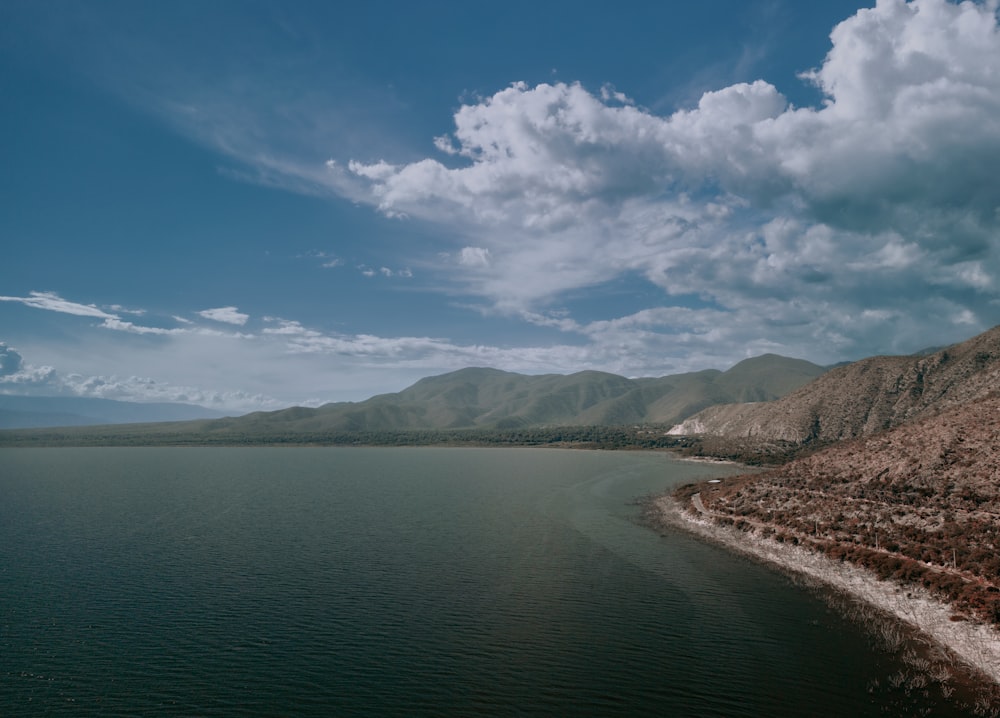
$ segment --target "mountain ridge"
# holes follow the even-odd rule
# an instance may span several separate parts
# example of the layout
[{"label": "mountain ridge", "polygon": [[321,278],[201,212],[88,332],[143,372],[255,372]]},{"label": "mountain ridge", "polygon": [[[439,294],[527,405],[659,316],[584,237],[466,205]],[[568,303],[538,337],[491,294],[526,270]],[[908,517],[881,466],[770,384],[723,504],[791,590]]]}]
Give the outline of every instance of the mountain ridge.
[{"label": "mountain ridge", "polygon": [[375,395],[363,401],[330,403],[317,408],[291,407],[274,411],[259,411],[236,417],[200,421],[167,429],[209,433],[236,432],[251,436],[364,432],[400,432],[418,430],[510,430],[558,426],[620,426],[636,424],[670,425],[714,403],[737,401],[747,397],[774,399],[826,372],[825,368],[804,360],[769,354],[743,360],[725,371],[714,369],[673,375],[632,379],[606,372],[586,370],[569,374],[526,375],[485,367],[468,367],[444,374],[423,378],[399,392]]},{"label": "mountain ridge", "polygon": [[663,377],[630,379],[611,373],[589,370],[567,374],[524,375],[485,367],[469,367],[449,373],[423,378],[401,392],[377,395],[361,402],[329,404],[289,416],[290,410],[253,415],[258,419],[300,422],[311,429],[347,431],[483,428],[507,429],[560,425],[621,425],[633,423],[669,424],[706,406],[750,394],[774,399],[822,374],[826,369],[810,362],[771,354],[744,360],[725,371],[712,369]]},{"label": "mountain ridge", "polygon": [[842,441],[764,472],[713,484],[688,485],[674,493],[689,510],[696,491],[704,515],[721,524],[785,543],[807,547],[837,561],[856,563],[882,578],[928,589],[955,609],[955,620],[982,620],[1000,629],[1000,426],[995,419],[1000,413],[1000,391],[993,390],[978,398],[948,406],[883,431]]},{"label": "mountain ridge", "polygon": [[876,356],[833,368],[822,376],[777,400],[765,403],[719,404],[698,412],[669,430],[672,435],[706,434],[724,438],[825,444],[887,430],[913,419],[981,398],[1000,385],[1000,327],[995,327],[968,340],[928,354],[904,356]]}]

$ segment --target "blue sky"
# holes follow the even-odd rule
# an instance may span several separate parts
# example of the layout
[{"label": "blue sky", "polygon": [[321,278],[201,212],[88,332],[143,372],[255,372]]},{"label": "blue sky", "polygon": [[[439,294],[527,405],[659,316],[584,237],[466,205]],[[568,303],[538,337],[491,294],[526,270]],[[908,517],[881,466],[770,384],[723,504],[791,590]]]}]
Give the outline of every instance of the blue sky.
[{"label": "blue sky", "polygon": [[1000,182],[1000,47],[996,3],[890,0],[877,3],[749,0],[690,3],[475,3],[97,2],[13,0],[0,4],[0,239],[0,392],[94,396],[139,401],[189,401],[235,412],[349,400],[401,389],[421,377],[476,364],[529,373],[601,369],[633,377],[718,367],[769,351],[828,364],[878,353],[905,353],[966,338],[1000,322]]}]

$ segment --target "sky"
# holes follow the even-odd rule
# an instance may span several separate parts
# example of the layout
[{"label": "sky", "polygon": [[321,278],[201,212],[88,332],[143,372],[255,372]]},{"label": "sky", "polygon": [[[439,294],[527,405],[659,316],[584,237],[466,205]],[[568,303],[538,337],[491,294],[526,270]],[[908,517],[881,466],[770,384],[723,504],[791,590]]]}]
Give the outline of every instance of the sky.
[{"label": "sky", "polygon": [[637,378],[719,368],[768,352],[829,364],[880,354],[909,353],[966,339],[1000,322],[1000,43],[997,2],[733,0],[696,2],[379,2],[4,0],[0,10],[0,393],[190,402],[233,413],[361,399],[469,365],[533,374],[601,370]]}]

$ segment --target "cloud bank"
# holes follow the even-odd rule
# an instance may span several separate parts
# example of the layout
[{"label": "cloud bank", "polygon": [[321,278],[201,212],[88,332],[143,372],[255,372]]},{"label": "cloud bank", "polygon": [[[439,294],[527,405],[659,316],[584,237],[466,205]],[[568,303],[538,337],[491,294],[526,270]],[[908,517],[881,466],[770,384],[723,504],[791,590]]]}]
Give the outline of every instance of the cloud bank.
[{"label": "cloud bank", "polygon": [[37,388],[50,386],[55,378],[55,370],[51,367],[45,366],[39,367],[26,364],[18,351],[4,343],[0,341],[0,391],[9,391],[13,393],[19,393]]},{"label": "cloud bank", "polygon": [[516,84],[457,110],[454,131],[434,142],[444,156],[402,164],[353,162],[330,170],[366,186],[367,200],[387,215],[450,225],[465,246],[454,254],[455,281],[505,311],[528,314],[554,307],[568,291],[595,287],[627,274],[637,274],[663,291],[665,307],[693,294],[721,310],[695,331],[710,332],[721,325],[734,331],[752,310],[771,319],[757,324],[792,347],[822,341],[829,352],[863,346],[874,330],[910,339],[926,324],[980,328],[996,320],[1000,200],[1000,72],[997,3],[883,0],[839,24],[831,34],[832,46],[821,66],[802,75],[824,95],[822,107],[793,107],[774,86],[762,80],[705,93],[696,107],[662,117],[635,105],[619,93],[589,91],[578,84]]}]

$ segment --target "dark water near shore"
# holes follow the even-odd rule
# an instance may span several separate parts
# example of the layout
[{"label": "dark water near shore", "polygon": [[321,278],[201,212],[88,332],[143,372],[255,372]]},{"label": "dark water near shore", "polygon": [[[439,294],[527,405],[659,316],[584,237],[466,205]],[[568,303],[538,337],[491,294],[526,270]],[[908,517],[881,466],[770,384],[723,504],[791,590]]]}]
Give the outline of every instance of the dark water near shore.
[{"label": "dark water near shore", "polygon": [[957,715],[933,696],[903,698],[868,689],[899,669],[895,659],[872,650],[870,638],[783,577],[677,532],[660,534],[636,524],[635,497],[726,469],[644,453],[503,449],[170,449],[0,449],[0,716],[69,715],[329,716],[334,715],[539,715],[802,716]]}]

